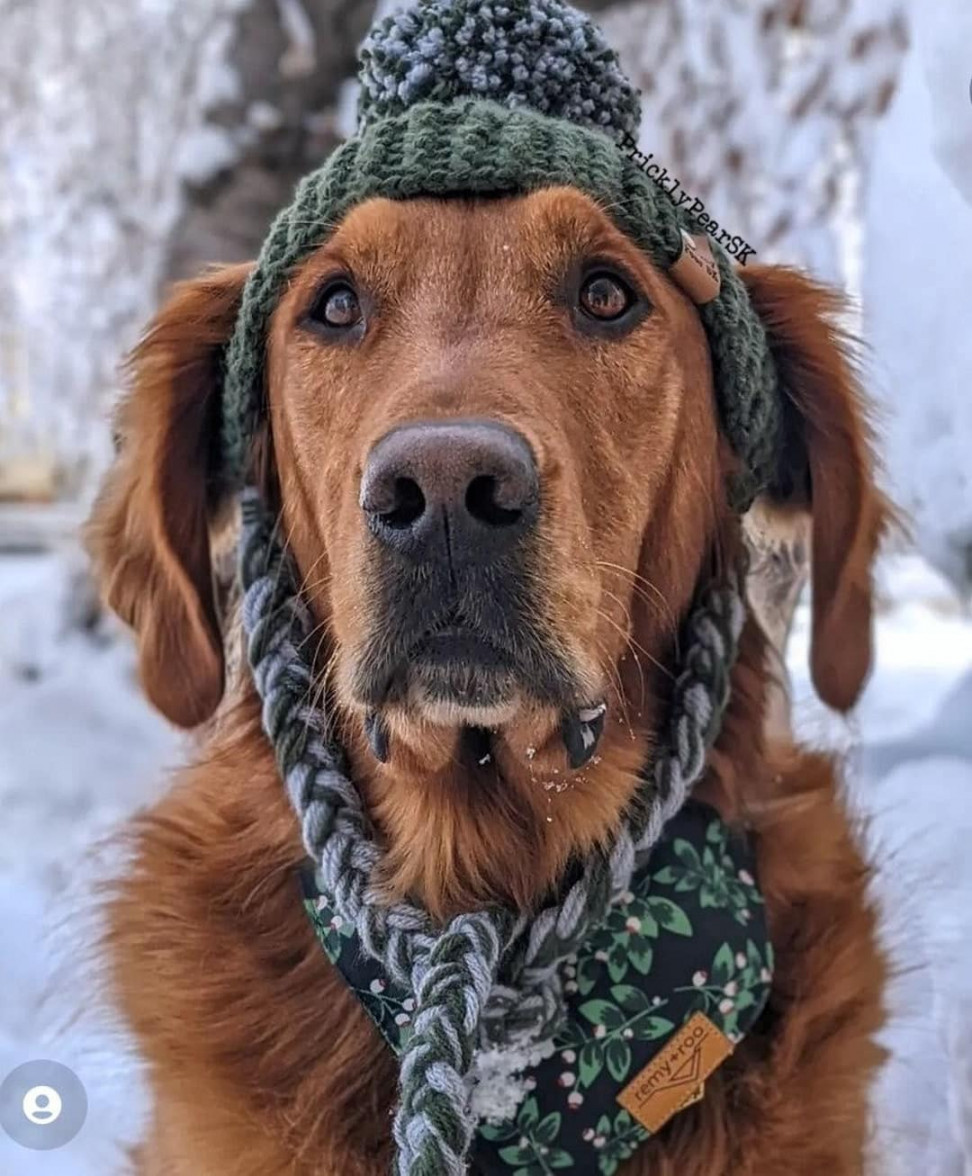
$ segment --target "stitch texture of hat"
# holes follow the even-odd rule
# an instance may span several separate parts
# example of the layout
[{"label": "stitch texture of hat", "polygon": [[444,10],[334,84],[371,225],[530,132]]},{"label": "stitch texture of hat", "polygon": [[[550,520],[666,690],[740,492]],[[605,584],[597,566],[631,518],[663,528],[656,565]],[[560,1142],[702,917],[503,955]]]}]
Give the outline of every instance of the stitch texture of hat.
[{"label": "stitch texture of hat", "polygon": [[[245,289],[236,328],[226,352],[222,412],[222,472],[232,485],[244,483],[250,442],[264,411],[264,351],[269,321],[288,276],[332,231],[351,207],[373,196],[401,199],[459,193],[526,193],[550,186],[572,185],[597,201],[621,229],[663,270],[677,262],[682,250],[681,230],[698,229],[620,148],[625,137],[638,135],[640,109],[637,91],[622,74],[617,57],[589,18],[557,0],[423,0],[388,17],[373,27],[360,52],[359,130],[298,186],[293,202],[275,219]],[[745,510],[756,494],[772,484],[781,428],[782,403],[765,331],[731,262],[721,247],[713,246],[722,281],[719,296],[698,309],[710,346],[720,421],[740,465],[730,487],[734,505]]]}]

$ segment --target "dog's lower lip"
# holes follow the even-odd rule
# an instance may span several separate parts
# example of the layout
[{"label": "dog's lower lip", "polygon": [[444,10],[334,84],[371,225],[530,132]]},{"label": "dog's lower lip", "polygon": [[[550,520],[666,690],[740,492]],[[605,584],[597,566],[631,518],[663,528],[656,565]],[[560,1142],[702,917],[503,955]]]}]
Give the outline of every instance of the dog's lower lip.
[{"label": "dog's lower lip", "polygon": [[506,659],[503,652],[472,630],[459,627],[452,627],[435,632],[422,639],[415,649],[413,656],[418,660],[441,664],[446,663],[485,664],[495,666],[505,664]]}]

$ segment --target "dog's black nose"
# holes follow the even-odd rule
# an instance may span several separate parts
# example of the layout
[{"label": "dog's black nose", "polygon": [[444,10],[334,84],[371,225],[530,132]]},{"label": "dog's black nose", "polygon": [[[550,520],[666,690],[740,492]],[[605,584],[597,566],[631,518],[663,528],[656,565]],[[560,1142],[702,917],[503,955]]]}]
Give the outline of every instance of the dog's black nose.
[{"label": "dog's black nose", "polygon": [[454,566],[488,563],[505,552],[533,526],[538,516],[539,491],[537,469],[529,444],[519,433],[503,425],[478,419],[413,423],[392,430],[374,446],[365,465],[359,500],[373,534],[384,544],[417,562],[448,561]]}]

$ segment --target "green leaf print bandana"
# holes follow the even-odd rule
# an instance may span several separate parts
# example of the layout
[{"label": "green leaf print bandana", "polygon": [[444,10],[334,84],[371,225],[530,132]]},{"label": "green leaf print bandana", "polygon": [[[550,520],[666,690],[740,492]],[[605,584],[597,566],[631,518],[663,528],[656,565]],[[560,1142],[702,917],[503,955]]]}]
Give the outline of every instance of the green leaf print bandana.
[{"label": "green leaf print bandana", "polygon": [[[473,1170],[483,1176],[540,1176],[563,1171],[611,1173],[675,1113],[702,1096],[705,1078],[751,1028],[767,1002],[774,959],[768,939],[763,899],[756,882],[754,854],[745,837],[730,830],[712,807],[690,800],[667,826],[645,869],[580,951],[561,966],[568,1014],[548,1056],[527,1071],[525,1094],[514,1119],[480,1123],[473,1152]],[[358,949],[355,931],[330,910],[315,882],[312,864],[300,873],[305,907],[328,959],[338,968],[396,1054],[406,1042],[414,1006],[411,996],[389,983],[378,964]]]}]

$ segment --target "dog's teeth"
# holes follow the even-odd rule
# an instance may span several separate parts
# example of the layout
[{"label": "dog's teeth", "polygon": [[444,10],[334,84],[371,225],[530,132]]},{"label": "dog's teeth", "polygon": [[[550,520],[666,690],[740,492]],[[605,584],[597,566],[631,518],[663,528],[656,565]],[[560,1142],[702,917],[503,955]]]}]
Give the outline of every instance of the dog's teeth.
[{"label": "dog's teeth", "polygon": [[382,763],[387,762],[389,756],[388,729],[382,717],[378,712],[373,711],[368,713],[364,721],[364,730],[371,750],[376,759]]},{"label": "dog's teeth", "polygon": [[607,704],[602,703],[595,706],[582,708],[575,712],[564,713],[561,724],[561,731],[570,767],[575,770],[588,762],[594,753],[603,730]]}]

